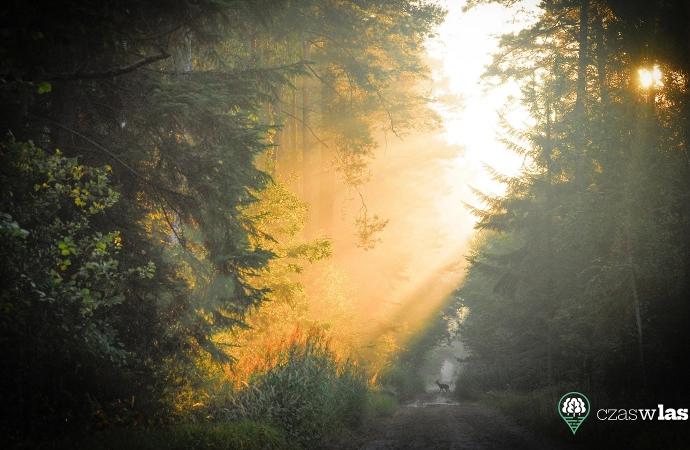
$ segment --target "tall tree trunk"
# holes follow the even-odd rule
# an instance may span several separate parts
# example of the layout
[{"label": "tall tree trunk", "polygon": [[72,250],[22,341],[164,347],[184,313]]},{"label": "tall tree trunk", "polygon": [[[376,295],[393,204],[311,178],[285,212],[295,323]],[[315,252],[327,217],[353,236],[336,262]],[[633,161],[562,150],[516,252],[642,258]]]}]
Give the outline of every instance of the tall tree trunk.
[{"label": "tall tree trunk", "polygon": [[[290,150],[292,155],[298,154],[297,127],[297,123],[296,119],[297,115],[297,88],[291,90],[290,113],[290,117],[288,122],[290,133]],[[296,86],[296,77],[293,81],[293,85]]]},{"label": "tall tree trunk", "polygon": [[[322,142],[320,148],[319,180],[320,184],[319,189],[319,228],[321,232],[326,235],[332,235],[334,205],[335,201],[335,189],[336,183],[332,152],[335,148],[330,149],[326,142]],[[331,77],[324,75],[324,81],[321,85],[321,137],[322,141],[326,141],[328,134],[327,130],[333,117],[329,114],[329,107],[332,103],[334,94],[332,88],[328,83]]]},{"label": "tall tree trunk", "polygon": [[278,148],[277,171],[284,179],[288,179],[293,171],[299,170],[299,164],[301,164],[301,151],[298,140],[297,107],[297,87],[299,84],[296,77],[292,77],[291,83],[295,88],[287,88],[290,92],[280,91],[284,93],[286,103],[281,108],[281,112],[284,111],[286,116],[283,130],[280,134],[280,147]]},{"label": "tall tree trunk", "polygon": [[546,165],[546,243],[547,271],[546,290],[547,312],[547,332],[546,343],[547,351],[546,378],[549,385],[553,384],[553,324],[556,313],[556,303],[554,297],[554,285],[553,268],[555,264],[553,250],[553,211],[552,166],[551,156],[553,149],[553,145],[551,141],[551,129],[552,125],[551,112],[551,101],[547,97],[546,102],[546,143],[544,149],[544,161]]},{"label": "tall tree trunk", "polygon": [[[640,177],[645,169],[645,154],[648,144],[648,132],[649,114],[653,113],[654,103],[654,87],[652,86],[646,96],[645,100],[640,107],[642,112],[638,115],[636,126],[631,137],[630,163],[628,166],[626,194],[626,204],[624,228],[625,237],[624,248],[631,293],[633,301],[637,331],[639,359],[643,386],[646,386],[646,374],[644,358],[644,347],[641,305],[641,301],[638,289],[634,266],[634,259],[632,251],[633,229],[632,219],[638,215],[634,212],[635,192],[640,184]],[[650,105],[650,96],[652,100]]]},{"label": "tall tree trunk", "polygon": [[586,82],[587,64],[588,16],[589,0],[581,0],[580,15],[580,27],[578,41],[579,48],[578,53],[577,85],[576,92],[575,112],[576,124],[576,138],[575,142],[577,155],[575,174],[576,185],[580,191],[583,189],[585,184],[584,178],[585,170],[585,148],[587,140],[586,131],[586,122],[585,101],[587,81]]},{"label": "tall tree trunk", "polygon": [[635,314],[638,338],[638,347],[639,357],[643,386],[646,386],[646,375],[644,359],[643,331],[641,317],[641,307],[634,268],[634,263],[630,243],[631,236],[630,213],[627,214],[625,227],[626,229],[625,244],[625,248],[627,259],[628,274],[633,298],[633,303]]},{"label": "tall tree trunk", "polygon": [[551,135],[551,103],[548,98],[546,101],[546,144],[543,150],[546,167],[546,203],[545,207],[546,213],[547,269],[547,287],[546,298],[548,311],[547,316],[547,382],[550,386],[553,381],[553,318],[555,314],[554,286],[553,271],[554,264],[552,238],[552,230],[553,226],[552,213],[553,206],[552,191],[552,171],[551,156],[552,152]]},{"label": "tall tree trunk", "polygon": [[605,107],[609,104],[606,76],[606,53],[604,47],[603,36],[604,32],[602,16],[602,12],[598,12],[594,21],[595,31],[596,57],[601,104]]},{"label": "tall tree trunk", "polygon": [[[284,151],[284,146],[283,142],[284,128],[280,127],[281,128],[277,128],[274,135],[273,144],[274,145],[272,154],[274,163],[274,167],[277,165],[279,157],[282,157],[281,153]],[[281,88],[278,93],[278,97],[275,102],[273,109],[274,114],[273,117],[273,123],[276,127],[281,124],[278,122],[282,120],[281,99],[282,99],[283,89]]]},{"label": "tall tree trunk", "polygon": [[[312,197],[312,180],[313,176],[312,172],[311,155],[311,130],[310,126],[311,104],[310,93],[311,85],[309,77],[303,75],[302,82],[302,180],[302,199],[310,204],[310,211],[304,231],[305,236],[308,240],[312,234],[314,212],[315,206]],[[310,44],[305,41],[303,49],[303,60],[308,61],[310,57]]]}]

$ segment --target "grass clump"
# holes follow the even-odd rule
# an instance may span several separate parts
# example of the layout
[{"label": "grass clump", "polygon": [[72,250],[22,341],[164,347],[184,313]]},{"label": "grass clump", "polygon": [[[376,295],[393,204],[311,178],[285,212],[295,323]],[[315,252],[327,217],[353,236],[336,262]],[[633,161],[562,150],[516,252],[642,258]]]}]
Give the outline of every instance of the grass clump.
[{"label": "grass clump", "polygon": [[368,418],[386,416],[392,416],[399,408],[399,401],[390,393],[372,390],[367,395],[365,416]]},{"label": "grass clump", "polygon": [[503,391],[490,391],[483,396],[482,400],[500,410],[504,413],[514,417],[527,426],[533,429],[557,428],[560,432],[562,428],[562,421],[557,412],[557,404],[560,397],[559,392],[565,393],[571,391],[555,387],[551,387],[537,391],[525,392]]},{"label": "grass clump", "polygon": [[322,333],[314,328],[304,335],[298,329],[289,340],[274,351],[267,353],[263,365],[250,377],[245,388],[239,391],[223,409],[230,420],[247,419],[270,422],[280,428],[290,441],[307,448],[336,439],[342,430],[359,426],[364,418],[368,390],[365,375],[355,362],[350,360],[339,361],[330,349]]}]

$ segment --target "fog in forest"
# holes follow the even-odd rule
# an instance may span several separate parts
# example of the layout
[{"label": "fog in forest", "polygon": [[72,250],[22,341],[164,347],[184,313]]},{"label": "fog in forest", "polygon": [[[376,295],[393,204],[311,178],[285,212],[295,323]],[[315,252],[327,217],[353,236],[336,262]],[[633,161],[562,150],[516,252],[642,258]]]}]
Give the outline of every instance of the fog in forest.
[{"label": "fog in forest", "polygon": [[[688,421],[690,282],[690,3],[679,0],[418,0],[144,0],[72,2],[37,0],[0,7],[0,437],[14,448],[122,448],[206,448],[350,448],[346,440],[380,420],[438,422],[423,405],[447,406],[460,423],[476,412],[504,425],[512,415],[539,440],[624,448],[669,447],[690,441],[686,426],[639,426],[628,416],[641,407],[658,405],[664,423]],[[624,408],[627,423],[616,427],[584,410]],[[467,437],[467,442],[512,441],[491,419],[480,430],[493,438]],[[368,429],[374,442],[383,431]]]}]

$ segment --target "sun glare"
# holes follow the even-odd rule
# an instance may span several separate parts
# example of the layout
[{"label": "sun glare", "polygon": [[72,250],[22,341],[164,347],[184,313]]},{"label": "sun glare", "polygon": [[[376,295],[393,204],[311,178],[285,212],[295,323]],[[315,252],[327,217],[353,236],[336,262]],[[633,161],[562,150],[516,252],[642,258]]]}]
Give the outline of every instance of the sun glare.
[{"label": "sun glare", "polygon": [[662,74],[658,66],[659,65],[655,65],[651,71],[647,69],[639,69],[638,71],[640,78],[640,84],[642,88],[647,89],[651,87],[661,87],[664,85],[662,81]]},{"label": "sun glare", "polygon": [[[467,184],[486,193],[500,194],[505,187],[493,180],[484,167],[488,165],[502,174],[515,175],[521,167],[522,158],[506,149],[500,139],[499,110],[510,123],[517,124],[528,120],[528,114],[517,107],[504,110],[512,98],[518,98],[521,94],[516,82],[488,89],[481,82],[481,76],[492,59],[492,53],[498,51],[498,35],[516,32],[531,22],[538,8],[536,0],[522,2],[519,8],[506,8],[498,4],[486,4],[475,7],[466,12],[461,11],[465,2],[446,0],[444,4],[449,12],[446,22],[440,28],[438,41],[429,44],[429,54],[443,61],[442,75],[448,78],[448,89],[464,99],[463,108],[456,116],[444,116],[447,143],[465,146],[465,152],[457,159],[452,176],[456,181],[456,189],[463,190]],[[471,193],[461,200],[473,203],[477,200]]]}]

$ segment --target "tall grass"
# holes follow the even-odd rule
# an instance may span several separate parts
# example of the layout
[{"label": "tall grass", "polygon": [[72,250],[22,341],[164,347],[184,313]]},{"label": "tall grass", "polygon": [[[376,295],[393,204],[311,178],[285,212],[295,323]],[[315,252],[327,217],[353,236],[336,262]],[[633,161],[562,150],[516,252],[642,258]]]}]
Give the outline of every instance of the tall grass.
[{"label": "tall grass", "polygon": [[343,428],[354,428],[362,422],[365,413],[367,394],[367,383],[364,373],[353,360],[340,360],[329,350],[328,343],[321,331],[314,328],[303,334],[298,328],[291,337],[275,349],[268,351],[263,361],[242,389],[235,394],[221,409],[228,420],[250,419],[272,423],[284,432],[288,439],[309,448],[318,443],[335,439]]},{"label": "tall grass", "polygon": [[[61,449],[66,448],[111,449],[127,448],[138,449],[287,449],[313,448],[337,441],[347,429],[353,429],[360,425],[368,414],[391,414],[397,406],[395,400],[384,394],[377,395],[369,388],[364,371],[352,359],[339,359],[330,349],[323,332],[316,327],[303,333],[298,327],[291,336],[273,348],[268,349],[239,388],[227,382],[216,385],[213,390],[205,389],[200,393],[190,392],[184,403],[186,412],[176,415],[177,421],[168,424],[164,429],[148,429],[141,427],[112,426],[93,435],[68,437],[51,443],[38,441],[32,445],[28,443],[27,448]],[[203,395],[204,403],[199,401]]]}]

